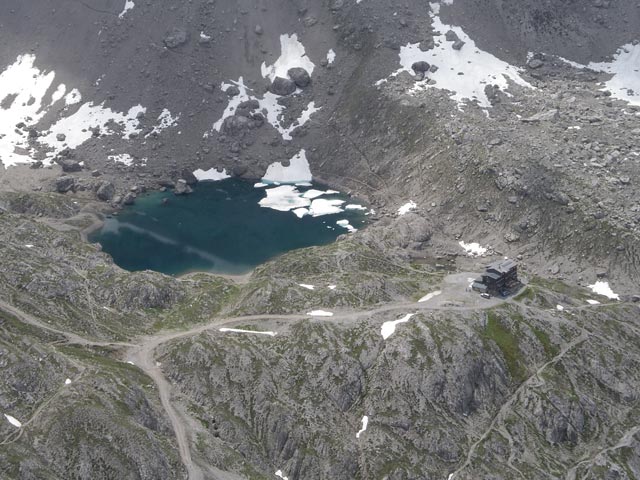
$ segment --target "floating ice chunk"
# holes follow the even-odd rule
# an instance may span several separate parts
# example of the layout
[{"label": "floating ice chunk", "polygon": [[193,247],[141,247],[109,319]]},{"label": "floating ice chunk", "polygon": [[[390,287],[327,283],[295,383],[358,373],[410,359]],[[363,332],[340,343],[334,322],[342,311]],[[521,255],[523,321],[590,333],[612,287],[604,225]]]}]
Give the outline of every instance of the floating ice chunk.
[{"label": "floating ice chunk", "polygon": [[[466,101],[477,100],[481,108],[490,108],[491,104],[484,90],[487,85],[496,85],[503,91],[509,87],[509,81],[526,88],[534,88],[521,77],[521,69],[499,59],[490,53],[480,50],[472,39],[459,27],[442,23],[439,16],[440,4],[430,2],[432,23],[435,34],[433,38],[436,46],[432,49],[425,51],[420,50],[419,43],[403,45],[400,50],[400,69],[393,73],[392,77],[404,71],[414,74],[411,66],[418,61],[425,61],[438,67],[437,72],[429,72],[424,80],[418,81],[412,92],[422,89],[435,88],[451,91],[450,98],[457,102],[460,108]],[[445,33],[450,30],[454,31],[465,44],[460,50],[452,49],[452,42],[446,41]]]},{"label": "floating ice chunk", "polygon": [[315,286],[314,285],[306,284],[298,284],[299,286],[309,290],[314,290],[315,288]]},{"label": "floating ice chunk", "polygon": [[[312,176],[307,158],[305,149],[301,149],[295,156],[290,159],[290,166],[283,166],[281,162],[271,163],[261,181],[265,183],[288,183],[309,182],[312,180]],[[314,198],[306,196],[304,198]]]},{"label": "floating ice chunk", "polygon": [[358,230],[352,226],[349,222],[348,220],[344,219],[336,221],[336,224],[346,229],[351,233],[354,233]]},{"label": "floating ice chunk", "polygon": [[230,178],[230,175],[227,174],[226,169],[222,169],[222,171],[218,171],[217,169],[212,167],[208,170],[198,169],[192,172],[198,181],[218,181]]},{"label": "floating ice chunk", "polygon": [[124,7],[120,14],[119,15],[118,14],[119,18],[123,18],[126,13],[130,10],[134,8],[135,4],[133,0],[126,0],[125,3]]},{"label": "floating ice chunk", "polygon": [[270,331],[262,331],[246,330],[242,329],[226,328],[220,328],[219,331],[225,333],[223,332],[240,333],[255,334],[272,336],[276,336],[277,334],[276,332]]},{"label": "floating ice chunk", "polygon": [[125,154],[110,155],[106,158],[117,163],[121,163],[127,166],[131,166],[134,162],[134,158],[130,155],[125,153]]},{"label": "floating ice chunk", "polygon": [[326,58],[327,62],[327,64],[331,65],[330,64],[334,63],[336,56],[335,50],[331,49],[327,52]]},{"label": "floating ice chunk", "polygon": [[309,210],[309,214],[314,217],[332,214],[340,213],[344,210],[340,206],[345,203],[343,200],[335,199],[316,199],[311,202]]},{"label": "floating ice chunk", "polygon": [[65,385],[68,385],[72,383],[72,380],[68,378],[65,381]]},{"label": "floating ice chunk", "polygon": [[303,68],[311,75],[315,67],[314,63],[310,60],[306,54],[305,49],[302,43],[298,41],[297,34],[288,35],[286,34],[280,36],[281,54],[274,64],[267,66],[265,62],[262,63],[261,72],[263,77],[268,78],[272,81],[277,77],[288,78],[288,70],[295,67],[299,67]]},{"label": "floating ice chunk", "polygon": [[608,282],[602,281],[596,281],[595,284],[587,286],[595,293],[604,296],[610,299],[620,300],[619,295],[614,293],[609,286]]},{"label": "floating ice chunk", "polygon": [[402,206],[398,209],[398,213],[399,215],[403,215],[407,213],[416,209],[417,207],[416,203],[414,201],[410,201]]},{"label": "floating ice chunk", "polygon": [[466,243],[460,240],[459,245],[464,249],[468,256],[483,256],[488,252],[488,248],[482,246],[478,243]]},{"label": "floating ice chunk", "polygon": [[556,304],[556,309],[559,311],[564,311],[564,307],[563,306],[558,304],[557,306]]},{"label": "floating ice chunk", "polygon": [[600,303],[599,301],[592,299],[588,299],[585,301],[591,305],[599,305]]},{"label": "floating ice chunk", "polygon": [[357,210],[366,211],[367,209],[367,208],[361,205],[355,204],[349,204],[345,206],[345,210]]},{"label": "floating ice chunk", "polygon": [[306,314],[310,316],[321,317],[332,317],[334,314],[331,312],[326,311],[322,310],[315,310],[311,311]]},{"label": "floating ice chunk", "polygon": [[6,414],[4,414],[5,417],[10,424],[17,428],[21,428],[22,427],[22,423],[14,417],[10,415]]},{"label": "floating ice chunk", "polygon": [[288,480],[288,477],[284,476],[282,470],[277,470],[275,473],[275,475],[283,480]]},{"label": "floating ice chunk", "polygon": [[306,208],[296,208],[298,209],[294,209],[293,212],[298,218],[302,218],[307,215],[309,214],[309,210]]},{"label": "floating ice chunk", "polygon": [[360,430],[356,433],[356,438],[360,438],[361,434],[365,432],[367,428],[368,424],[368,415],[367,417],[366,415],[362,417],[362,426]]},{"label": "floating ice chunk", "polygon": [[259,182],[254,184],[254,188],[264,188],[270,185],[268,184],[263,182]]},{"label": "floating ice chunk", "polygon": [[384,322],[381,327],[381,335],[385,340],[391,336],[395,331],[397,325],[399,324],[408,322],[415,314],[408,314],[403,317],[397,320]]},{"label": "floating ice chunk", "polygon": [[303,197],[305,198],[314,199],[320,196],[321,196],[326,194],[330,192],[327,192],[315,189],[311,189],[305,192],[304,191]]},{"label": "floating ice chunk", "polygon": [[442,293],[440,290],[438,290],[427,294],[418,300],[419,303],[423,303],[426,302],[439,295]]},{"label": "floating ice chunk", "polygon": [[287,185],[284,185],[272,188],[265,189],[266,198],[261,199],[259,203],[261,207],[270,208],[281,211],[289,211],[309,206],[311,205],[311,201],[302,197],[295,186]]}]

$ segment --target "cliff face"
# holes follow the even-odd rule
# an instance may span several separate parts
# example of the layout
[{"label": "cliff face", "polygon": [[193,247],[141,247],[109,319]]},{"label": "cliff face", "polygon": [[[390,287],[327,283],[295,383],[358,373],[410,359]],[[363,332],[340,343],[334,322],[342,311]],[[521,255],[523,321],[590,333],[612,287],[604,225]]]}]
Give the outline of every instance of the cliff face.
[{"label": "cliff face", "polygon": [[[638,225],[639,87],[637,83],[639,7],[632,1],[546,2],[451,1],[390,3],[380,0],[189,2],[6,0],[0,15],[0,369],[0,477],[12,479],[222,479],[287,477],[292,479],[550,478],[631,479],[640,477],[637,412],[639,326],[637,321]],[[189,187],[196,169],[218,168],[233,176],[259,180],[273,162],[287,163],[303,150],[314,178],[368,200],[376,212],[372,226],[331,245],[292,252],[262,266],[240,282],[199,273],[176,279],[153,272],[126,273],[80,235],[101,214],[131,202],[145,189]],[[465,291],[468,278],[492,256],[517,258],[529,287],[511,301],[481,300]],[[621,300],[597,296],[584,286],[609,281]],[[487,258],[466,255],[465,244],[487,248]],[[391,336],[381,335],[383,324],[400,320]],[[443,293],[424,302],[416,300],[437,290]],[[334,316],[308,315],[320,309]]]}]

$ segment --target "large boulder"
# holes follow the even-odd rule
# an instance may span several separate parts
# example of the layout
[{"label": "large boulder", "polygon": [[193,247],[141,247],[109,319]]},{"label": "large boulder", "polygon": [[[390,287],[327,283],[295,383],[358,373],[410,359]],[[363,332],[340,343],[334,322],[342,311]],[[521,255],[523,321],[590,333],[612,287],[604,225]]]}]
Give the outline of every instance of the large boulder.
[{"label": "large boulder", "polygon": [[413,63],[411,67],[414,71],[415,72],[419,74],[423,74],[429,71],[430,67],[431,67],[429,63],[425,61],[418,61]]},{"label": "large boulder", "polygon": [[311,82],[311,78],[308,72],[303,68],[299,67],[295,67],[288,70],[288,75],[298,88],[304,88],[308,86]]},{"label": "large boulder", "polygon": [[55,180],[54,186],[56,192],[61,193],[65,193],[74,189],[76,181],[74,177],[70,176],[62,176]]},{"label": "large boulder", "polygon": [[164,36],[163,42],[167,48],[175,48],[186,43],[189,37],[187,31],[183,28],[175,27],[168,33]]},{"label": "large boulder", "polygon": [[276,95],[285,96],[289,95],[295,92],[296,88],[296,84],[291,80],[280,77],[276,77],[273,81],[270,87],[270,91]]},{"label": "large boulder", "polygon": [[77,161],[69,159],[63,159],[58,161],[59,164],[62,168],[63,172],[68,173],[78,172],[82,170],[82,165]]},{"label": "large boulder", "polygon": [[185,179],[179,179],[176,183],[175,189],[174,190],[174,194],[177,195],[183,195],[187,194],[192,193],[192,190]]},{"label": "large boulder", "polygon": [[103,201],[111,201],[115,194],[115,187],[111,182],[105,181],[100,184],[100,185],[96,191],[97,198]]}]

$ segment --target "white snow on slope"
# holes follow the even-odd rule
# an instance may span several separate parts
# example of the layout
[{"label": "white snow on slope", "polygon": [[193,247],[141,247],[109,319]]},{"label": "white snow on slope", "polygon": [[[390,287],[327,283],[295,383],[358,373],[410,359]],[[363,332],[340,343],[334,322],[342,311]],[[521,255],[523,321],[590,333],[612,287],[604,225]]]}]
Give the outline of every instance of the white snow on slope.
[{"label": "white snow on slope", "polygon": [[625,44],[618,49],[611,62],[591,62],[587,65],[585,65],[559,57],[563,61],[571,65],[576,68],[583,69],[587,68],[596,71],[611,74],[612,78],[604,83],[602,90],[609,90],[614,98],[620,99],[628,102],[631,104],[640,106],[640,44],[635,45],[631,44]]},{"label": "white snow on slope", "polygon": [[367,428],[368,424],[368,415],[367,417],[366,415],[362,417],[362,426],[360,430],[356,433],[356,438],[360,438],[361,434],[365,432]]},{"label": "white snow on slope", "polygon": [[608,283],[604,281],[596,281],[595,284],[587,286],[595,293],[604,296],[610,299],[620,300],[619,295],[614,293]]},{"label": "white snow on slope", "polygon": [[4,415],[6,419],[9,423],[17,428],[21,428],[22,424],[21,422],[11,415],[5,414]]},{"label": "white snow on slope", "polygon": [[131,166],[133,164],[134,160],[134,158],[130,155],[125,153],[123,154],[109,155],[107,158],[112,161],[116,163],[121,163],[127,166]]},{"label": "white snow on slope", "polygon": [[230,178],[230,175],[227,174],[226,169],[222,169],[222,171],[217,171],[219,170],[213,167],[207,170],[198,169],[192,172],[198,181],[218,181]]},{"label": "white snow on slope", "polygon": [[488,248],[482,246],[478,243],[466,243],[460,240],[459,244],[465,251],[469,256],[483,256],[488,252]]},{"label": "white snow on slope", "polygon": [[287,108],[277,102],[281,97],[270,92],[265,93],[263,97],[260,98],[252,94],[252,90],[245,85],[242,76],[236,81],[231,81],[231,83],[222,83],[221,88],[225,93],[231,86],[237,86],[240,92],[239,94],[229,99],[228,104],[222,116],[213,126],[213,130],[220,132],[225,119],[234,115],[235,112],[240,103],[250,100],[256,100],[260,106],[256,110],[264,115],[268,123],[274,127],[286,141],[292,139],[291,133],[308,122],[312,114],[320,110],[320,108],[315,106],[315,102],[310,102],[297,119],[287,126],[282,123],[282,117]]},{"label": "white snow on slope", "polygon": [[223,332],[240,333],[255,334],[273,336],[277,335],[277,333],[272,331],[262,331],[246,330],[242,329],[226,328],[220,328],[219,331],[225,333]]},{"label": "white snow on slope", "polygon": [[[18,56],[15,62],[0,73],[0,100],[6,108],[0,108],[0,161],[7,167],[20,163],[28,163],[34,161],[37,144],[48,149],[46,163],[50,164],[53,157],[65,148],[76,148],[93,136],[91,129],[99,128],[101,135],[118,135],[125,139],[141,131],[138,116],[145,113],[147,109],[138,104],[123,113],[114,111],[102,105],[96,105],[92,102],[81,104],[82,94],[76,89],[72,89],[67,93],[67,86],[63,84],[55,85],[55,71],[45,72],[35,66],[36,57],[30,54]],[[37,127],[41,135],[29,143],[27,132],[15,128],[18,123],[23,123],[28,127]],[[59,120],[49,127],[37,125],[49,111],[57,112]],[[57,139],[59,133],[66,137],[63,142]]]},{"label": "white snow on slope", "polygon": [[298,39],[297,34],[288,35],[284,34],[280,36],[281,54],[274,64],[267,66],[265,62],[262,63],[261,72],[263,77],[268,78],[272,81],[277,77],[288,78],[288,70],[295,67],[299,67],[303,68],[311,75],[315,67],[313,63],[306,54],[304,46]]},{"label": "white snow on slope", "polygon": [[277,470],[275,473],[275,475],[283,480],[288,480],[288,477],[284,476],[282,470]]},{"label": "white snow on slope", "polygon": [[165,108],[158,117],[157,124],[145,137],[146,138],[152,135],[157,135],[166,129],[177,125],[178,120],[180,119],[180,114],[174,117],[169,110]]},{"label": "white snow on slope", "polygon": [[314,310],[309,312],[306,314],[310,316],[321,317],[332,317],[334,313],[322,310]]},{"label": "white snow on slope", "polygon": [[[261,181],[265,183],[289,183],[312,182],[312,176],[307,158],[305,149],[301,149],[296,155],[289,160],[289,166],[285,166],[280,162],[271,163]],[[311,198],[307,196],[305,198]]]},{"label": "white snow on slope", "polygon": [[[534,88],[520,76],[521,69],[499,59],[490,53],[480,50],[472,39],[458,26],[444,24],[439,17],[440,4],[430,2],[432,23],[435,32],[434,41],[436,45],[433,49],[423,52],[419,47],[419,43],[404,45],[400,50],[400,60],[401,68],[392,74],[393,77],[404,71],[414,74],[411,67],[414,62],[425,61],[438,67],[438,71],[427,73],[425,79],[417,83],[413,90],[414,92],[422,89],[435,88],[452,92],[450,96],[461,107],[468,101],[477,100],[479,105],[485,109],[491,107],[489,100],[484,91],[486,85],[497,85],[503,91],[508,89],[510,81],[523,87]],[[465,44],[460,50],[454,50],[452,46],[453,42],[447,41],[444,34],[449,30],[454,31]],[[427,80],[432,80],[436,83],[430,86]]]},{"label": "white snow on slope", "polygon": [[335,50],[331,49],[327,52],[326,58],[327,60],[327,64],[331,64],[334,63],[336,56]]},{"label": "white snow on slope", "polygon": [[299,286],[309,290],[314,290],[315,288],[315,286],[314,285],[306,284],[298,284]]},{"label": "white snow on slope", "polygon": [[126,13],[130,10],[134,8],[135,4],[134,1],[130,0],[126,0],[122,11],[119,15],[118,14],[119,18],[123,18]]},{"label": "white snow on slope", "polygon": [[414,210],[418,207],[414,201],[410,201],[402,206],[398,209],[398,214],[400,215],[404,215],[409,212]]},{"label": "white snow on slope", "polygon": [[65,385],[68,385],[72,383],[72,380],[68,378],[65,381]]},{"label": "white snow on slope", "polygon": [[395,331],[397,325],[399,324],[408,322],[415,314],[408,314],[403,317],[397,320],[384,322],[381,327],[381,335],[385,340],[391,336]]},{"label": "white snow on slope", "polygon": [[418,300],[418,303],[422,303],[426,302],[439,295],[442,293],[440,290],[439,290],[429,293]]},{"label": "white snow on slope", "polygon": [[599,305],[600,303],[599,301],[592,299],[587,299],[587,303],[589,303],[591,305]]}]

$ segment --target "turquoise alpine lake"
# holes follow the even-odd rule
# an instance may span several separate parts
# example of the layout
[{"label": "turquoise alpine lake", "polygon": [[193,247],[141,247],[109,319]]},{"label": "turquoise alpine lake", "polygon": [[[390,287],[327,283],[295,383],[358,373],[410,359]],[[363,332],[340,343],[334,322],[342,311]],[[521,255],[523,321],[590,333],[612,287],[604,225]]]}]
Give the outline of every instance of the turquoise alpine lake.
[{"label": "turquoise alpine lake", "polygon": [[[172,275],[179,275],[194,271],[204,271],[222,274],[244,274],[261,264],[285,252],[300,248],[331,243],[340,235],[365,226],[367,221],[362,204],[347,197],[327,190],[322,185],[255,188],[252,183],[236,179],[227,179],[216,182],[199,182],[191,195],[176,196],[171,192],[155,192],[139,196],[134,205],[126,207],[118,214],[105,219],[104,225],[89,236],[89,241],[100,243],[104,251],[112,256],[116,264],[127,270],[134,271],[150,269]],[[287,211],[260,206],[272,197],[278,197],[270,205]]]}]

